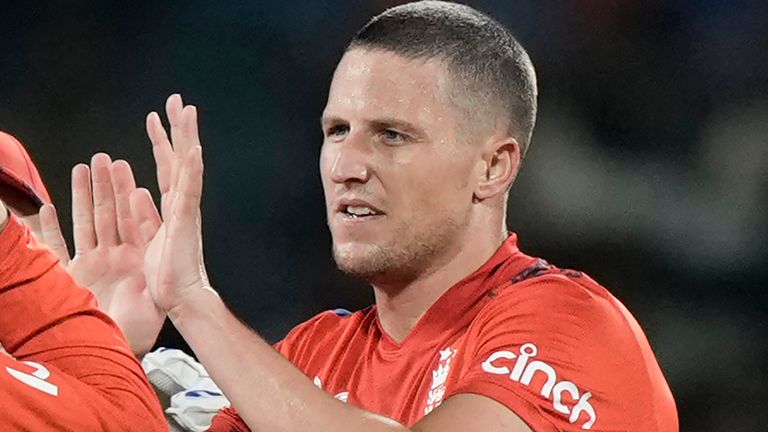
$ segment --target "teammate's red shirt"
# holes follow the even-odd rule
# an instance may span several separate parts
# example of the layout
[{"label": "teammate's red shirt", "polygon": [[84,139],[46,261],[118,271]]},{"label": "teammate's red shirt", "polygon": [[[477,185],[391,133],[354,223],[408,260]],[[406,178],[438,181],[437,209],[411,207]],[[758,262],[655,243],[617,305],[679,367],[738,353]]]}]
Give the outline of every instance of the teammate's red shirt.
[{"label": "teammate's red shirt", "polygon": [[75,284],[50,251],[37,245],[26,229],[15,217],[11,217],[0,236],[0,342],[14,358],[0,353],[0,423],[2,431],[136,431],[147,432],[168,430],[159,402],[118,327],[98,309],[91,293]]},{"label": "teammate's red shirt", "polygon": [[[379,327],[375,306],[353,314],[326,312],[296,327],[276,348],[328,393],[343,401],[393,419],[405,425],[413,425],[451,396],[463,393],[483,395],[507,406],[536,431],[678,431],[678,422],[674,400],[642,330],[626,308],[605,289],[584,274],[556,268],[519,252],[513,234],[487,264],[443,294],[401,344],[391,340]],[[220,412],[210,430],[216,432],[249,430],[232,409]]]}]

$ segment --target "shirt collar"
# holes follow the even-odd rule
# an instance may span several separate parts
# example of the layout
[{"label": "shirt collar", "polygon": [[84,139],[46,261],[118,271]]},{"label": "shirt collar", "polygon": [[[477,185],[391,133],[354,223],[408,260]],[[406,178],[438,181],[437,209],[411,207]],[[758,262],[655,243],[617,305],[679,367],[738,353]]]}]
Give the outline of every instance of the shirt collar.
[{"label": "shirt collar", "polygon": [[[422,347],[429,347],[440,342],[450,333],[465,328],[474,318],[487,301],[494,296],[494,290],[511,281],[517,275],[538,260],[521,253],[518,247],[516,234],[510,233],[505,241],[489,260],[478,269],[451,287],[429,308],[406,338],[399,345],[382,331],[384,348],[397,350],[401,347],[415,343]],[[377,324],[381,330],[377,317]]]}]

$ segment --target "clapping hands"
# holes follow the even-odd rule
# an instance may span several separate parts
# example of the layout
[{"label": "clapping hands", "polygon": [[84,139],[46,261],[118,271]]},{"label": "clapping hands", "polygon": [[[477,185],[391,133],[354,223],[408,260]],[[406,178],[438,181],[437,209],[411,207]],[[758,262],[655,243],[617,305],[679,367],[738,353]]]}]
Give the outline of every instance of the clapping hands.
[{"label": "clapping hands", "polygon": [[[165,317],[164,312],[156,306],[146,288],[143,262],[147,244],[142,239],[137,221],[131,211],[130,198],[133,193],[149,196],[149,191],[137,189],[131,168],[127,162],[121,160],[112,162],[108,155],[101,153],[93,156],[90,166],[83,164],[75,166],[72,171],[72,212],[75,253],[71,258],[62,234],[54,206],[46,205],[40,210],[40,220],[42,239],[60,259],[62,264],[79,284],[91,290],[96,297],[101,308],[115,321],[125,334],[134,353],[140,356],[149,351],[156,340]],[[143,225],[142,230],[156,232],[160,224],[159,219],[152,225]]]},{"label": "clapping hands", "polygon": [[54,207],[48,204],[41,209],[40,216],[43,238],[77,282],[91,290],[97,298],[101,308],[110,315],[124,332],[134,353],[141,357],[154,345],[167,313],[182,305],[185,299],[202,289],[210,289],[203,261],[200,210],[203,171],[202,154],[197,127],[197,114],[195,106],[185,105],[179,95],[171,95],[165,105],[170,126],[170,137],[163,126],[158,114],[154,112],[147,117],[147,132],[152,144],[161,199],[161,212],[157,210],[148,189],[137,188],[130,165],[122,160],[112,162],[108,155],[101,153],[92,158],[90,167],[82,163],[72,170],[72,210],[75,253],[71,258],[62,234]]}]

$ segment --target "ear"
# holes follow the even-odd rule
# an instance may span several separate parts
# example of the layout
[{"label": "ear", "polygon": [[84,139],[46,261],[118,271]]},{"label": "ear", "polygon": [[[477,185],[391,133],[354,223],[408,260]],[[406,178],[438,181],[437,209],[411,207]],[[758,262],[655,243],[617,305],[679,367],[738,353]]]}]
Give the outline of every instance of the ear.
[{"label": "ear", "polygon": [[513,183],[518,172],[521,160],[521,147],[517,140],[511,137],[507,136],[502,139],[497,138],[488,143],[486,152],[484,152],[480,166],[480,177],[474,192],[475,198],[479,201],[486,200],[507,192]]}]

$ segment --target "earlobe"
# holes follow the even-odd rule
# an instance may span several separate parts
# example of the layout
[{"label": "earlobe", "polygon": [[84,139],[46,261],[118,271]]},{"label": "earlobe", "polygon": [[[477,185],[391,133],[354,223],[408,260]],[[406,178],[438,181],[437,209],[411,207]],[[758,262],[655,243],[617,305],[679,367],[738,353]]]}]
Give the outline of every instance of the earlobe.
[{"label": "earlobe", "polygon": [[514,138],[509,137],[500,141],[496,141],[493,145],[489,146],[490,150],[483,158],[483,170],[475,192],[475,198],[479,201],[486,200],[507,192],[513,183],[517,174],[521,160],[520,147],[519,143]]}]

